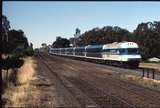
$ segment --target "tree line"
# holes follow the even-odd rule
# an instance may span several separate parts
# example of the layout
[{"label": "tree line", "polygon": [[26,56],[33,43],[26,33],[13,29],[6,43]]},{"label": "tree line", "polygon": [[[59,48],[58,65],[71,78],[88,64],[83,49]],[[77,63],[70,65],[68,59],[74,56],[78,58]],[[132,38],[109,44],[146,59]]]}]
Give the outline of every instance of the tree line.
[{"label": "tree line", "polygon": [[[76,41],[76,46],[96,45],[102,44],[106,44],[115,42],[130,41],[138,43],[138,44],[140,47],[140,51],[143,58],[144,59],[146,59],[152,57],[159,57],[160,59],[160,21],[153,21],[155,22],[150,22],[142,23],[138,24],[137,28],[132,32],[129,32],[127,29],[121,28],[117,26],[104,26],[103,28],[99,28],[97,27],[85,32],[77,38],[75,39]],[[73,45],[74,38],[70,38],[70,43],[68,43],[68,40],[64,40],[66,38],[63,38],[63,40],[57,39],[52,45],[54,47],[69,47],[71,42]],[[60,36],[59,38],[61,38]]]},{"label": "tree line", "polygon": [[21,57],[33,55],[33,44],[31,43],[29,44],[27,37],[26,37],[24,32],[23,30],[19,30],[11,29],[10,25],[10,21],[8,19],[5,15],[2,15],[2,24],[1,41],[1,56],[2,62],[1,67],[5,69],[18,67],[22,65],[22,60],[20,60]]}]

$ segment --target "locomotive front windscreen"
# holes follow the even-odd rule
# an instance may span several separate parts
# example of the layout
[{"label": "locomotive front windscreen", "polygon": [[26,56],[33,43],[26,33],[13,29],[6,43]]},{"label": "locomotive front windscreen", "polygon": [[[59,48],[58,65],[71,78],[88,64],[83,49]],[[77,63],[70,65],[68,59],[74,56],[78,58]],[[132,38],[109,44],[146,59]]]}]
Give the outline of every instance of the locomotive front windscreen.
[{"label": "locomotive front windscreen", "polygon": [[139,49],[137,48],[129,48],[125,49],[120,49],[120,54],[127,54],[131,55],[134,54],[132,55],[136,54],[140,54],[139,51]]},{"label": "locomotive front windscreen", "polygon": [[127,54],[139,54],[139,52],[138,48],[128,48],[127,50]]}]

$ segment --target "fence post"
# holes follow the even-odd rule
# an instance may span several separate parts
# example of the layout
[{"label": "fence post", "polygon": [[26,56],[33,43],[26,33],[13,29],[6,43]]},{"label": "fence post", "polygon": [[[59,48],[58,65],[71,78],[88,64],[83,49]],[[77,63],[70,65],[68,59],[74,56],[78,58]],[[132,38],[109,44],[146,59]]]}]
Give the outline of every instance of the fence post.
[{"label": "fence post", "polygon": [[149,78],[149,69],[147,69],[147,78]]},{"label": "fence post", "polygon": [[155,77],[155,69],[153,69],[152,72],[152,79],[156,78]]},{"label": "fence post", "polygon": [[142,68],[143,72],[142,77],[144,77],[144,75],[145,71],[144,68]]}]

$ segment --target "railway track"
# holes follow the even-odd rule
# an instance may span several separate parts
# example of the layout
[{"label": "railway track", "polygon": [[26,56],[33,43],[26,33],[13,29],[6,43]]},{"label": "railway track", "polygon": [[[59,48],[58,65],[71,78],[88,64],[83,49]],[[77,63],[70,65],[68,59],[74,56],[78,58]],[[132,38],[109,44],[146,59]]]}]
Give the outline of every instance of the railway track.
[{"label": "railway track", "polygon": [[[91,85],[88,83],[82,83],[82,80],[74,80],[74,83],[73,80],[69,79],[69,81],[75,84],[76,83],[77,83],[76,86],[77,88],[77,85],[79,89],[83,92],[90,98],[99,106],[102,107],[102,106],[105,107],[105,106],[110,107],[135,107],[134,105],[130,104],[126,101],[118,97],[116,97],[101,90],[96,87]],[[57,73],[52,71],[52,68],[51,70],[47,63],[44,62],[46,60],[43,56],[39,55],[40,59],[41,58],[43,62],[49,70],[56,76],[57,76],[62,83],[63,85],[63,81],[60,80],[62,79],[60,79],[58,74]],[[71,93],[72,94],[73,94],[72,90],[70,90],[64,83],[64,85]]]},{"label": "railway track", "polygon": [[[131,94],[133,95],[142,96],[138,98],[142,99],[140,100],[145,100],[152,104],[152,102],[157,103],[159,103],[160,99],[158,96],[159,96],[160,92],[158,91],[153,90],[145,87],[140,86],[140,87],[137,85],[133,83],[128,82],[126,83],[125,81],[118,79],[114,78],[115,80],[114,82],[110,82],[112,85],[117,86],[117,87],[127,91]],[[79,70],[79,71],[83,71],[86,75],[88,72],[89,71],[92,71],[93,73],[97,73],[95,72],[99,71],[94,68],[94,70],[88,70],[91,68],[89,67],[85,67],[85,69],[84,71],[81,67]],[[114,69],[114,67],[112,68],[110,67],[109,69],[116,71],[123,71],[121,70],[125,71],[123,70],[127,71],[131,71],[127,69],[126,70],[124,69],[118,70],[119,69]],[[94,75],[89,73],[89,76],[96,77],[96,79],[99,79],[95,76],[92,76]],[[110,77],[106,77],[107,79],[112,81],[112,78]],[[71,67],[73,67],[77,69],[79,69],[75,66],[75,65]],[[136,91],[144,91],[140,93]],[[106,83],[104,82],[100,81],[102,82],[100,83]],[[124,85],[128,87],[121,86]],[[84,66],[85,65],[81,66],[84,67]],[[130,70],[133,71],[135,70]],[[85,71],[86,69],[87,71]],[[131,85],[133,86],[130,86]],[[144,98],[141,98],[142,97]],[[151,100],[148,100],[149,99]]]}]

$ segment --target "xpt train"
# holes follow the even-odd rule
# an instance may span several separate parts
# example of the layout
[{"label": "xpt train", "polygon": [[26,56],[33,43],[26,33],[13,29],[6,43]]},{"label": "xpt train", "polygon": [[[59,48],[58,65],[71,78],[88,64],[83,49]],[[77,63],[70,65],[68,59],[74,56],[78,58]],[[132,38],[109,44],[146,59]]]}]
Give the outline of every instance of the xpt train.
[{"label": "xpt train", "polygon": [[86,60],[93,60],[100,61],[107,64],[112,65],[116,65],[126,67],[131,67],[136,68],[138,67],[141,60],[141,56],[139,50],[139,48],[137,44],[133,42],[113,42],[115,43],[100,45],[90,45],[82,47],[77,47],[59,48],[51,48],[50,46],[49,53],[49,54],[53,54],[55,55],[71,57],[78,58]]}]

